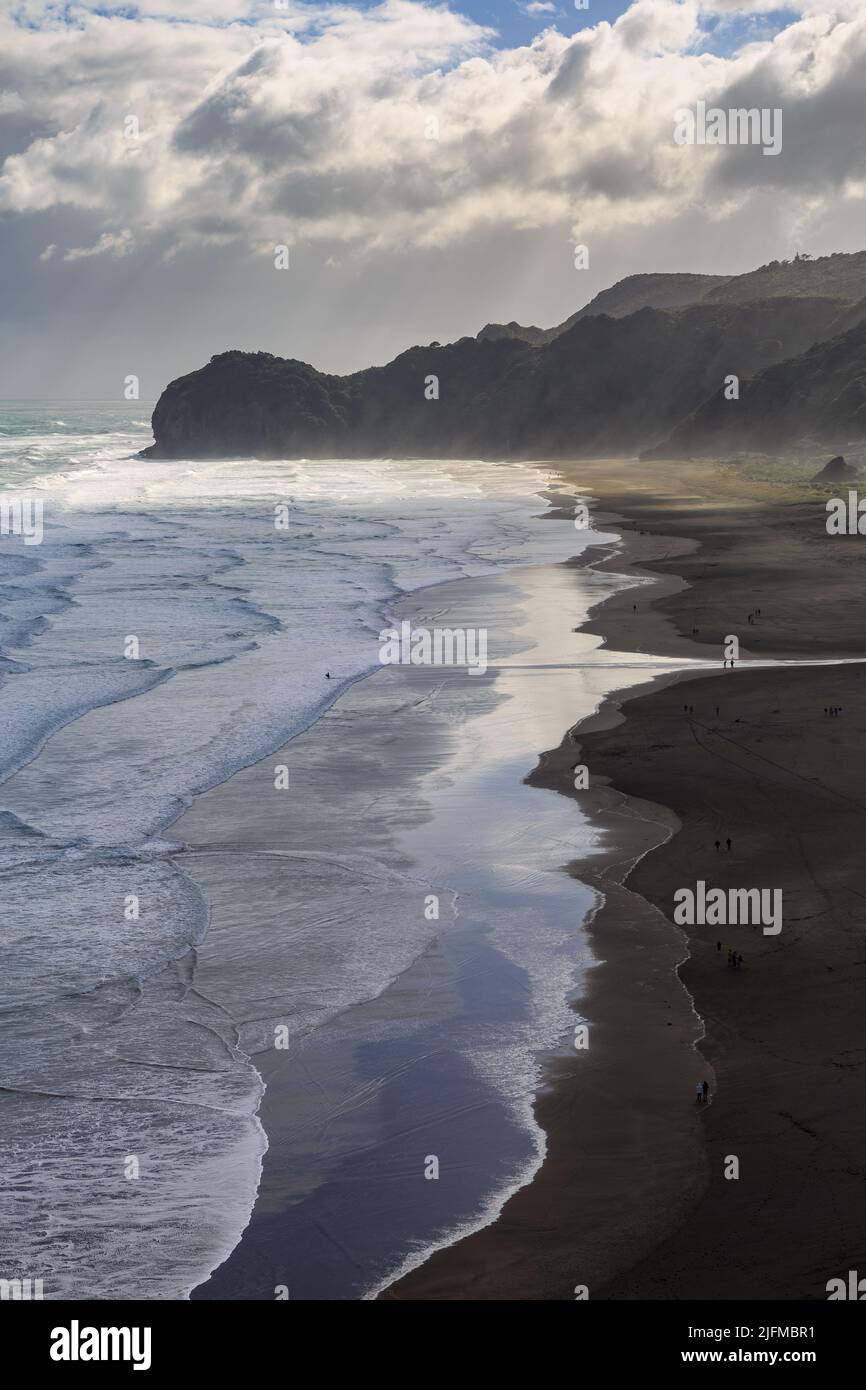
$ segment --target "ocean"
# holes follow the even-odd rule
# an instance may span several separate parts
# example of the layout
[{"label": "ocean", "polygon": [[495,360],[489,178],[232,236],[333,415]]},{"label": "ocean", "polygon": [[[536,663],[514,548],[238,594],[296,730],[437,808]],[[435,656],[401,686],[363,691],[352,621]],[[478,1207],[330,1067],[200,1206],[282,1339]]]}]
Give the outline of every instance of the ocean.
[{"label": "ocean", "polygon": [[[598,640],[574,630],[619,580],[562,564],[606,537],[550,515],[543,494],[563,486],[554,469],[474,461],[150,461],[135,456],[152,438],[144,405],[21,403],[0,406],[1,494],[40,503],[41,544],[14,533],[0,537],[0,858],[4,984],[0,1014],[0,1220],[6,1233],[3,1277],[42,1278],[46,1298],[284,1297],[368,1298],[429,1251],[494,1218],[509,1192],[532,1176],[545,1150],[531,1110],[544,1055],[569,1046],[576,1015],[568,1008],[590,963],[580,928],[598,901],[563,866],[593,853],[594,831],[572,801],[524,785],[538,755],[625,680]],[[382,632],[407,619],[417,625],[484,628],[488,669],[382,666]],[[632,657],[631,684],[658,674],[650,657]]]}]

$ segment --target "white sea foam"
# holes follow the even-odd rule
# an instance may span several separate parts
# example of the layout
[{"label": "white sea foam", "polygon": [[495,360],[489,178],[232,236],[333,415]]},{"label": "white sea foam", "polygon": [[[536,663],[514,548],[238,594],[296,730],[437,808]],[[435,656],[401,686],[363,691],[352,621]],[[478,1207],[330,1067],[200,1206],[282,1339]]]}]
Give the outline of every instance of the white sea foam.
[{"label": "white sea foam", "polygon": [[[45,540],[35,553],[6,537],[0,579],[6,671],[0,673],[0,762],[5,778],[0,804],[0,865],[7,903],[6,952],[14,992],[0,1020],[0,1080],[10,1100],[0,1118],[0,1161],[17,1176],[0,1201],[18,1267],[44,1279],[47,1297],[182,1297],[232,1248],[248,1218],[266,1141],[255,1118],[261,1086],[232,1015],[196,990],[191,961],[206,928],[206,906],[167,856],[165,828],[194,795],[271,752],[316,719],[348,684],[378,667],[379,635],[401,595],[450,579],[494,573],[505,564],[565,558],[589,538],[543,521],[537,469],[473,462],[153,462],[127,457],[127,437],[46,434],[26,439],[50,457],[51,471],[31,477],[45,501]],[[319,1014],[385,987],[394,966],[385,941],[356,938],[341,969],[331,969]],[[274,505],[287,502],[292,510],[288,532],[274,529]],[[143,1157],[139,1179],[122,1176],[128,1156]],[[144,905],[136,922],[123,915],[130,893]],[[138,641],[138,661],[123,656],[129,637]]]}]

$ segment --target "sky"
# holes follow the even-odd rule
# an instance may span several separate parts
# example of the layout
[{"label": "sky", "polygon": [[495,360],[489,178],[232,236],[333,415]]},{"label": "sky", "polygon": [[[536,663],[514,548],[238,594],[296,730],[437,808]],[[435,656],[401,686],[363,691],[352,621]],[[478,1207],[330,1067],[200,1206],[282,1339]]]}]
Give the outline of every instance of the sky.
[{"label": "sky", "polygon": [[[144,400],[225,349],[265,350],[339,373],[386,361],[413,343],[454,340],[492,321],[555,324],[621,277],[643,271],[741,272],[776,258],[866,249],[866,0],[618,0],[492,0],[356,0],[117,0],[4,0],[0,29],[0,398],[120,399],[127,375],[138,376]],[[677,113],[702,101],[724,110],[743,106],[783,111],[782,152],[767,158],[759,147],[680,145],[674,137]]]}]

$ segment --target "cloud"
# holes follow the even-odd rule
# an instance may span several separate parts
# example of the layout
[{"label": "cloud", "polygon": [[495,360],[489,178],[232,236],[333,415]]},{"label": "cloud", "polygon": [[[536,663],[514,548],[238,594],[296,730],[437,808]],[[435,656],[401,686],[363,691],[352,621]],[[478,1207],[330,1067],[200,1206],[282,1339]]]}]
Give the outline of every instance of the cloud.
[{"label": "cloud", "polygon": [[700,0],[700,8],[703,13],[710,14],[740,15],[747,14],[768,14],[781,11],[801,12],[808,6],[809,0]]},{"label": "cloud", "polygon": [[[724,58],[700,53],[700,15],[758,8],[748,0],[636,0],[614,24],[602,22],[569,38],[549,27],[530,45],[509,51],[492,47],[490,31],[443,7],[391,0],[365,10],[338,4],[277,9],[258,0],[199,0],[185,5],[180,23],[156,0],[137,5],[138,19],[91,3],[58,7],[28,0],[29,30],[7,16],[0,23],[0,89],[12,85],[40,133],[5,162],[0,173],[0,210],[21,214],[71,207],[109,225],[135,227],[137,244],[158,241],[178,249],[237,240],[252,246],[322,240],[357,248],[452,244],[484,227],[572,224],[586,236],[629,221],[650,225],[661,209],[687,208],[715,187],[739,204],[758,194],[769,171],[750,151],[677,150],[672,143],[673,111],[703,98],[786,107],[786,146],[797,158],[777,161],[772,177],[782,186],[832,196],[866,179],[863,142],[854,135],[856,90],[866,82],[866,19],[857,0],[802,0],[800,22]],[[105,234],[93,245],[68,251],[64,260],[129,253],[131,233]]]},{"label": "cloud", "polygon": [[[122,302],[143,353],[142,304],[149,311],[159,285],[196,284],[195,308],[184,320],[189,366],[221,345],[263,346],[264,320],[274,296],[266,276],[276,243],[293,246],[292,269],[269,348],[280,351],[290,331],[297,355],[330,352],[320,327],[323,300],[332,295],[331,339],[357,280],[354,366],[417,338],[447,337],[451,320],[463,331],[490,316],[564,317],[585,292],[572,266],[571,242],[586,242],[600,278],[655,268],[724,269],[791,252],[789,234],[811,249],[844,246],[866,226],[866,146],[862,138],[862,93],[866,84],[866,7],[861,0],[798,0],[799,18],[770,34],[733,23],[732,52],[708,52],[703,27],[769,8],[744,0],[635,0],[616,22],[599,21],[568,36],[548,22],[530,44],[504,49],[490,30],[443,5],[394,0],[368,6],[293,1],[285,11],[261,0],[147,0],[114,9],[104,0],[19,0],[0,14],[0,222],[18,324],[40,301],[44,322],[99,289],[107,335],[123,336]],[[678,147],[673,140],[675,112],[700,100],[719,106],[781,106],[784,114],[783,151],[773,160],[753,148]],[[399,267],[401,294],[415,298],[370,349]],[[511,301],[517,264],[549,311]],[[302,317],[296,267],[323,267]],[[167,370],[164,322],[153,335],[155,371]],[[417,283],[423,276],[441,277],[425,301]],[[459,291],[430,329],[453,279]],[[565,279],[541,261],[561,254]],[[472,297],[483,278],[483,307]]]},{"label": "cloud", "polygon": [[[67,249],[63,257],[64,261],[71,262],[98,256],[110,255],[116,258],[121,258],[131,253],[134,248],[134,237],[128,228],[116,233],[107,232],[102,234],[96,243],[88,247]],[[40,259],[48,259],[44,252]]]}]

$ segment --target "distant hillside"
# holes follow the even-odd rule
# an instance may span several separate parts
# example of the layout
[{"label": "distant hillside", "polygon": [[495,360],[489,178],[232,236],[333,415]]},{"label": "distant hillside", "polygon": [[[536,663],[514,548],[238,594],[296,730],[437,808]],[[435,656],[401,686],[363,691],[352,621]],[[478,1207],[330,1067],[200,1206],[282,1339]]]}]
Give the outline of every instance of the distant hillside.
[{"label": "distant hillside", "polygon": [[840,253],[816,259],[801,257],[791,261],[775,261],[752,272],[731,278],[708,293],[705,301],[713,303],[741,303],[777,297],[830,297],[844,300],[851,304],[866,297],[866,252],[850,254]]},{"label": "distant hillside", "polygon": [[866,319],[866,297],[846,309],[837,322],[833,323],[833,332],[830,336],[838,336],[857,326]]},{"label": "distant hillside", "polygon": [[771,366],[741,383],[739,401],[727,401],[719,388],[665,440],[651,451],[655,456],[691,454],[715,454],[733,449],[775,449],[800,442],[839,448],[866,442],[866,320],[854,328],[777,365]]},{"label": "distant hillside", "polygon": [[601,292],[591,301],[557,326],[546,330],[531,326],[522,326],[516,323],[486,325],[477,336],[479,340],[513,337],[532,343],[550,342],[585,318],[604,314],[616,318],[625,317],[647,307],[659,309],[679,307],[700,301],[711,290],[726,283],[729,277],[681,273],[650,273],[629,276]]},{"label": "distant hillside", "polygon": [[521,325],[514,320],[506,324],[489,323],[480,330],[476,337],[476,341],[495,341],[511,338],[530,343],[548,342],[559,333],[559,328],[545,330],[534,326]]},{"label": "distant hillside", "polygon": [[531,343],[550,342],[584,318],[604,314],[617,318],[625,317],[646,307],[660,309],[680,307],[698,302],[740,304],[771,298],[814,297],[840,299],[852,304],[866,297],[866,252],[849,254],[841,253],[816,259],[803,256],[790,261],[774,261],[754,271],[736,276],[703,275],[682,273],[637,274],[627,277],[601,292],[591,301],[561,323],[549,329],[521,325],[513,321],[507,324],[490,323],[477,334],[479,340],[512,337]]},{"label": "distant hillside", "polygon": [[[631,452],[720,454],[734,448],[770,448],[806,440],[834,446],[835,453],[866,436],[866,258],[866,252],[774,263],[742,276],[644,275],[621,280],[554,330],[489,325],[477,338],[411,348],[386,365],[342,377],[319,372],[308,364],[263,353],[227,352],[165,388],[153,414],[153,457],[302,456],[364,457],[377,454],[519,458]],[[724,381],[732,373],[741,380],[741,399],[724,400]]]},{"label": "distant hillside", "polygon": [[[665,310],[644,309],[626,318],[586,317],[547,344],[528,344],[514,338],[478,341],[467,337],[452,345],[412,348],[387,365],[342,377],[326,375],[301,362],[241,352],[222,353],[201,370],[170,384],[153,411],[154,457],[231,456],[365,456],[399,453],[416,456],[525,457],[636,450],[666,435],[714,391],[735,362],[744,376],[799,353],[823,333],[829,333],[846,306],[832,299],[774,299],[758,305],[697,305]],[[438,379],[439,399],[426,399],[425,384],[431,376]]]}]

